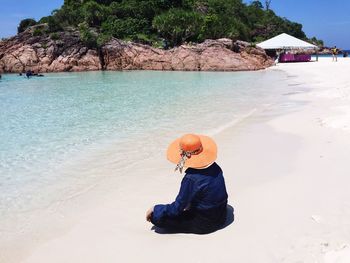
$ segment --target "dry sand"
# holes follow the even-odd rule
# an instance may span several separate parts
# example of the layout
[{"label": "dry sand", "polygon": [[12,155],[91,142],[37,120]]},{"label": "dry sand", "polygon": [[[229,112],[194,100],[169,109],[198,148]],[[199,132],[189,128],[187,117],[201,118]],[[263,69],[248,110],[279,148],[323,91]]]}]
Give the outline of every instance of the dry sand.
[{"label": "dry sand", "polygon": [[[285,94],[290,100],[269,106],[232,127],[226,129],[215,136],[219,146],[219,163],[223,168],[230,197],[229,203],[234,207],[235,221],[225,228],[210,235],[173,234],[165,235],[155,233],[144,217],[147,209],[155,203],[171,202],[177,193],[181,176],[170,176],[173,166],[165,160],[154,160],[136,167],[135,171],[142,172],[144,176],[124,176],[120,187],[116,191],[112,185],[97,190],[101,199],[69,223],[65,222],[68,217],[58,208],[54,211],[63,218],[50,223],[55,234],[45,236],[45,242],[39,241],[44,236],[38,233],[25,241],[33,245],[21,257],[12,251],[12,256],[0,257],[5,263],[16,262],[34,263],[123,262],[260,262],[303,262],[346,263],[350,261],[350,59],[341,59],[335,64],[328,58],[315,63],[282,64],[267,70],[282,70],[287,72],[290,85],[294,86],[295,92]],[[64,221],[67,226],[61,229],[58,225]]]}]

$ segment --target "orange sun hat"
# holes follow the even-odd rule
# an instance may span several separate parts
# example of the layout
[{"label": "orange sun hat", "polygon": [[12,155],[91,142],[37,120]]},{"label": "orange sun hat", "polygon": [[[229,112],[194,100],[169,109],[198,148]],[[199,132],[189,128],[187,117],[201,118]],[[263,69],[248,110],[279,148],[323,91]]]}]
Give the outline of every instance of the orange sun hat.
[{"label": "orange sun hat", "polygon": [[183,167],[198,168],[203,168],[211,164],[216,160],[217,156],[217,146],[213,139],[207,136],[191,134],[187,134],[177,139],[170,144],[167,151],[167,159],[171,162],[177,164],[177,165],[175,170],[179,169],[181,173]]}]

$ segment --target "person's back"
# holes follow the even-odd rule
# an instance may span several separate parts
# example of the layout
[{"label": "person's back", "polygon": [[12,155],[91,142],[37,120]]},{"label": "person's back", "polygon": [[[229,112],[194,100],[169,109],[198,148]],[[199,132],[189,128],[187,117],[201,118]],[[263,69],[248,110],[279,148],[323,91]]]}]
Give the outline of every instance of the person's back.
[{"label": "person's back", "polygon": [[206,210],[215,208],[219,208],[224,205],[226,209],[227,201],[227,193],[222,170],[215,162],[207,168],[203,169],[187,168],[185,177],[195,182],[196,192],[197,193],[194,197],[191,203],[191,208],[201,210]]},{"label": "person's back", "polygon": [[185,177],[186,177],[195,182],[196,194],[190,204],[190,208],[189,209],[199,213],[207,220],[210,228],[214,228],[219,225],[224,223],[226,219],[227,201],[228,196],[222,170],[217,164],[218,163],[214,163],[206,169],[201,169],[187,168]]}]

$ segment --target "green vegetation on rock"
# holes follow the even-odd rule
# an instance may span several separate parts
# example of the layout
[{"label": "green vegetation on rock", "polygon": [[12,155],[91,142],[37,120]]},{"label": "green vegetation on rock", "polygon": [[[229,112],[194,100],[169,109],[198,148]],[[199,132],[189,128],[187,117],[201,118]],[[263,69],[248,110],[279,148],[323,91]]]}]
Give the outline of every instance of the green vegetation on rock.
[{"label": "green vegetation on rock", "polygon": [[37,24],[37,23],[34,19],[30,18],[29,18],[22,20],[19,25],[17,29],[18,31],[18,33],[20,33],[24,31],[28,28],[32,26]]},{"label": "green vegetation on rock", "polygon": [[[44,33],[49,34],[64,31],[68,28],[74,28],[79,30],[82,41],[89,47],[99,47],[108,41],[111,37],[159,46],[168,47],[176,46],[186,42],[200,42],[206,39],[228,38],[244,40],[254,43],[264,40],[284,32],[299,38],[310,41],[318,45],[323,45],[322,41],[315,38],[308,39],[302,29],[302,25],[276,15],[270,8],[271,1],[265,1],[265,6],[259,1],[253,1],[248,5],[239,0],[78,0],[65,0],[61,8],[53,11],[51,15],[42,18],[37,22],[32,19],[22,20],[18,28],[19,33],[36,24],[47,24],[47,29]],[[38,31],[34,33],[39,35]]]}]

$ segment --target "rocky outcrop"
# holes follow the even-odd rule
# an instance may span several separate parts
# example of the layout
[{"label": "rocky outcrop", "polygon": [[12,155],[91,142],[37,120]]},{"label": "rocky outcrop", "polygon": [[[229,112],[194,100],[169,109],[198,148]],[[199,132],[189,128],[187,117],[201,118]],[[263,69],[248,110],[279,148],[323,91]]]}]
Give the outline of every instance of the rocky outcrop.
[{"label": "rocky outcrop", "polygon": [[30,69],[31,70],[42,72],[78,71],[100,70],[101,66],[98,55],[96,50],[88,49],[80,40],[78,33],[71,32],[61,33],[56,36],[60,39],[58,40],[53,40],[48,36],[32,36],[31,32],[27,31],[7,40],[0,42],[0,68],[5,72],[22,72]]},{"label": "rocky outcrop", "polygon": [[143,45],[132,43],[128,43],[114,39],[105,45],[102,49],[104,64],[104,68],[108,70],[131,70],[135,69],[154,70],[171,70],[194,71],[224,71],[255,70],[262,69],[272,65],[273,61],[266,55],[264,50],[258,48],[250,47],[249,43],[240,41],[233,43],[230,39],[207,40],[201,44],[191,45],[184,45],[168,50],[158,49]]},{"label": "rocky outcrop", "polygon": [[32,31],[28,30],[18,35],[0,42],[0,71],[7,72],[22,72],[28,70],[40,72],[81,71],[104,70],[173,70],[196,71],[227,71],[258,70],[271,66],[273,62],[262,49],[250,46],[247,42],[239,41],[233,42],[229,39],[207,40],[200,44],[192,45],[188,44],[167,50],[155,48],[145,45],[112,39],[98,50],[89,48],[81,42],[78,32],[62,32],[52,36],[34,36]]}]

